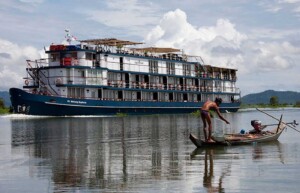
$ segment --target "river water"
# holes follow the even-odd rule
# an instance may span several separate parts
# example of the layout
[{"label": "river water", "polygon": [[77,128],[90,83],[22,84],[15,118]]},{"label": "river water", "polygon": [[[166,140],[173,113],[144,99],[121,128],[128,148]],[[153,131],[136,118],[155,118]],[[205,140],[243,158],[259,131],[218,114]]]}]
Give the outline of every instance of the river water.
[{"label": "river water", "polygon": [[[0,193],[7,193],[32,192],[30,193],[53,192],[144,192],[150,193],[167,192],[264,192],[280,193],[285,192],[299,192],[300,184],[300,133],[288,128],[280,137],[278,141],[265,144],[250,144],[252,145],[196,149],[188,138],[189,132],[202,137],[202,124],[199,118],[189,114],[179,115],[160,115],[116,117],[39,117],[12,115],[0,117]],[[228,126],[218,119],[214,118],[214,125],[215,133],[230,132],[238,132],[242,129],[247,130],[251,129],[250,120],[259,119],[265,124],[277,123],[274,119],[254,110],[248,110],[235,113],[222,114],[232,123]],[[279,118],[282,113],[285,121],[300,120],[300,109],[282,109],[274,111],[270,110],[267,112]]]}]

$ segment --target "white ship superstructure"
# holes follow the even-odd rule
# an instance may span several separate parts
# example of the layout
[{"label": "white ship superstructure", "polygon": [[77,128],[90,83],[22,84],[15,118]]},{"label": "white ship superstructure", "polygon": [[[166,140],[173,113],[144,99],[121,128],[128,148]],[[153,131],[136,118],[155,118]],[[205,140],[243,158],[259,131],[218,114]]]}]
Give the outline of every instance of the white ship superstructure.
[{"label": "white ship superstructure", "polygon": [[[236,69],[221,68],[205,64],[200,56],[191,56],[184,54],[182,50],[171,48],[147,47],[141,47],[142,43],[115,39],[115,38],[101,39],[81,40],[79,45],[51,45],[47,52],[49,58],[32,61],[27,60],[28,65],[24,88],[26,94],[47,97],[43,100],[39,98],[46,106],[64,107],[65,115],[72,115],[71,109],[77,106],[76,114],[113,114],[118,112],[131,114],[136,113],[172,113],[189,112],[197,110],[203,102],[219,97],[223,99],[223,110],[236,111],[239,107],[240,92],[236,85]],[[20,112],[39,114],[40,110],[32,110],[33,105],[27,99],[23,102],[18,100],[18,104],[14,106],[16,112]],[[73,107],[68,110],[68,106]]]}]

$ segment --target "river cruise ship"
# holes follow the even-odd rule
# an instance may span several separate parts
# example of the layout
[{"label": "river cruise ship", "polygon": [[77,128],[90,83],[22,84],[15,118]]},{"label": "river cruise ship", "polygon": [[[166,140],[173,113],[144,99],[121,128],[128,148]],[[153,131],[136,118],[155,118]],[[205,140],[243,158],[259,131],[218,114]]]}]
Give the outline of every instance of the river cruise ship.
[{"label": "river cruise ship", "polygon": [[208,100],[213,100],[217,97],[224,99],[219,109],[224,112],[236,112],[240,106],[240,92],[236,85],[237,76],[236,75],[237,69],[223,68],[205,64],[200,56],[191,56],[178,49],[157,47],[142,47],[142,43],[111,38],[93,39],[79,41],[81,44],[71,45],[51,45],[45,52],[48,58],[31,61],[27,59],[27,75],[24,79],[23,89],[15,88],[10,89],[11,100],[14,113],[20,113],[32,115],[66,116],[81,115],[115,115],[119,113],[124,114],[151,114],[190,113],[197,110]]}]

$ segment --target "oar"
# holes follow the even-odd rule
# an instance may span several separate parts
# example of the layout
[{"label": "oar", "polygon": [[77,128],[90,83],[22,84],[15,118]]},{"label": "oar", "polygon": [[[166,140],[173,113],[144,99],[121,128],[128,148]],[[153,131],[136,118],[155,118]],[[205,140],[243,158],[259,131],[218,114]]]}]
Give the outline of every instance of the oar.
[{"label": "oar", "polygon": [[[292,125],[294,127],[296,127],[294,126],[299,124],[294,120],[293,122],[285,123],[286,124]],[[278,125],[278,123],[276,123],[272,124],[262,125],[263,126],[271,126]]]},{"label": "oar", "polygon": [[[281,120],[269,114],[268,113],[257,108],[255,109],[258,110],[258,111],[263,113],[278,121],[279,121]],[[287,124],[284,122],[282,122],[282,123],[291,128],[300,133],[300,131],[296,129],[288,124]]]}]

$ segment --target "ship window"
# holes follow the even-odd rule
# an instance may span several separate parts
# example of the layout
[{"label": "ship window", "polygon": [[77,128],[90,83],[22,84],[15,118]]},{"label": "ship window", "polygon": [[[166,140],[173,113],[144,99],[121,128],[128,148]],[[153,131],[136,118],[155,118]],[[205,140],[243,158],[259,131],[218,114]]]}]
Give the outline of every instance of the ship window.
[{"label": "ship window", "polygon": [[135,75],[137,76],[135,77],[136,79],[137,84],[139,81],[139,75]]},{"label": "ship window", "polygon": [[71,54],[73,58],[77,58],[77,52],[72,52]]},{"label": "ship window", "polygon": [[200,101],[201,101],[201,94],[197,94],[197,100]]},{"label": "ship window", "polygon": [[183,93],[183,99],[184,101],[188,101],[188,97],[187,93]]},{"label": "ship window", "polygon": [[190,76],[191,74],[191,66],[188,64],[183,64],[183,74],[186,76]]},{"label": "ship window", "polygon": [[55,53],[54,53],[52,55],[51,53],[50,59],[51,57],[51,62],[54,62],[59,61],[59,54]]},{"label": "ship window", "polygon": [[137,92],[137,100],[141,100],[141,92]]},{"label": "ship window", "polygon": [[149,72],[152,73],[158,73],[158,61],[153,60],[149,60]]},{"label": "ship window", "polygon": [[98,98],[101,99],[102,99],[102,90],[100,89],[98,89]]},{"label": "ship window", "polygon": [[123,57],[120,57],[120,70],[122,71],[124,66],[123,65]]},{"label": "ship window", "polygon": [[121,100],[123,99],[123,92],[122,91],[118,91],[118,99]]},{"label": "ship window", "polygon": [[169,62],[165,63],[167,64],[167,74],[175,74],[175,63],[173,62]]},{"label": "ship window", "polygon": [[173,101],[173,93],[169,93],[169,100],[172,101]]},{"label": "ship window", "polygon": [[158,100],[158,94],[159,93],[155,92],[153,94],[153,100]]},{"label": "ship window", "polygon": [[86,60],[92,60],[93,58],[93,54],[92,53],[88,53],[87,51],[86,56]]}]

